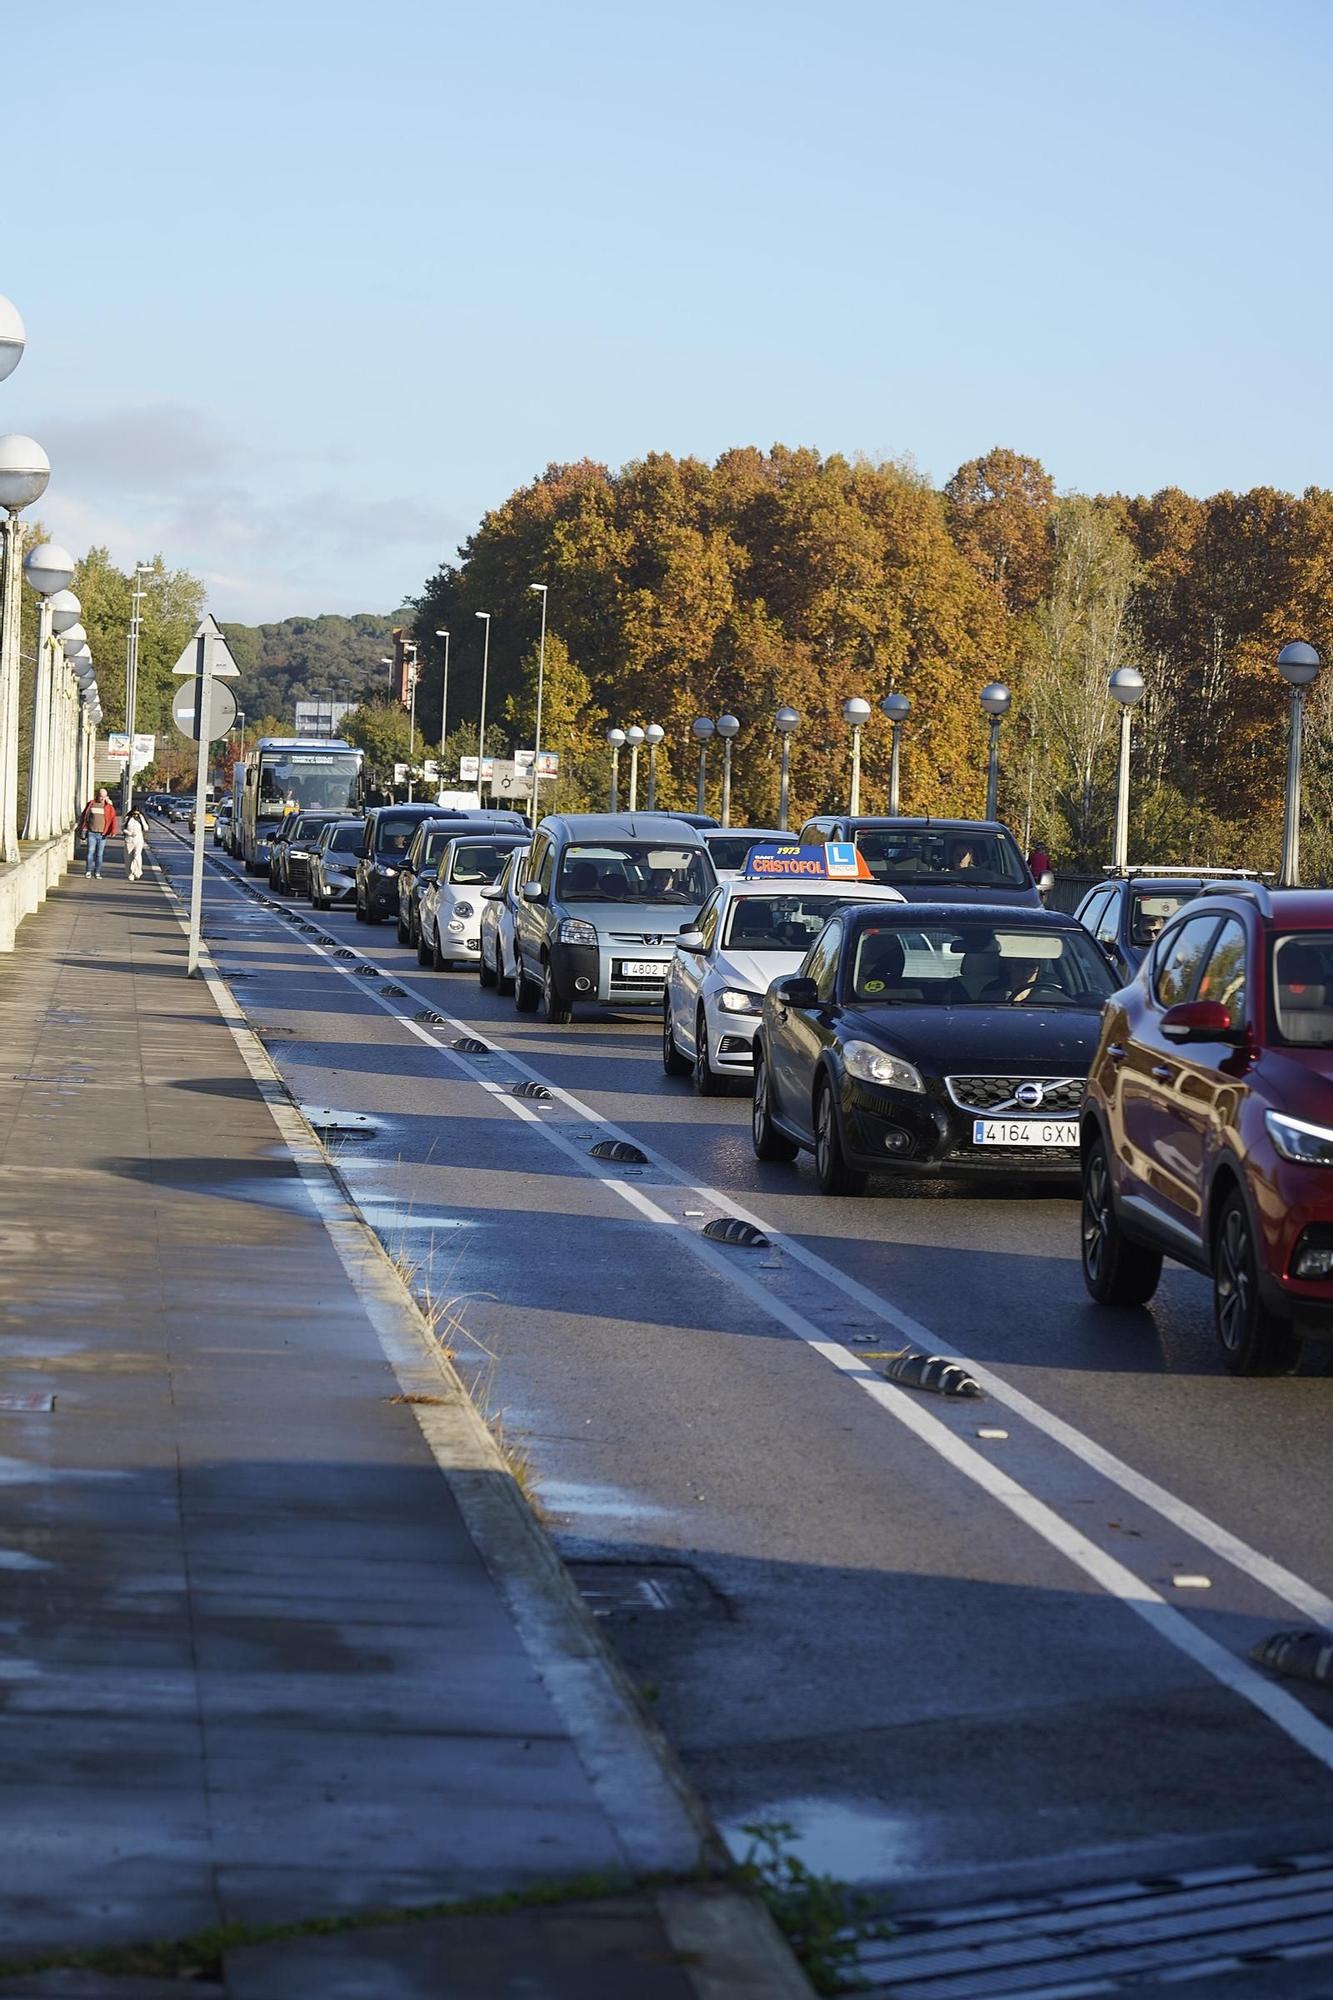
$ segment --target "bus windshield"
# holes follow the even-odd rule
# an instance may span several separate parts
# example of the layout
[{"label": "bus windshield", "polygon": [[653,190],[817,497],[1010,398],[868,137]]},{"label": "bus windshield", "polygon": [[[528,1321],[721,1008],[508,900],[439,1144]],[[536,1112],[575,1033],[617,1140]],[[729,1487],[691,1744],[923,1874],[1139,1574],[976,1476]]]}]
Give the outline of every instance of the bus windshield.
[{"label": "bus windshield", "polygon": [[347,751],[275,750],[261,753],[258,778],[257,815],[261,818],[276,818],[302,808],[346,810],[358,804],[361,758]]}]

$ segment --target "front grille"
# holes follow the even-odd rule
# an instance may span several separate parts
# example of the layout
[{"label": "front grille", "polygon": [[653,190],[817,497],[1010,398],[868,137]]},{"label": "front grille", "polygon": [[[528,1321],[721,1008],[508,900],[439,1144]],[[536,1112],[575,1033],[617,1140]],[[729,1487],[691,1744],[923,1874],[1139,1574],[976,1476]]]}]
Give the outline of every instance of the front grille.
[{"label": "front grille", "polygon": [[648,934],[626,933],[608,933],[610,940],[616,944],[623,945],[660,947],[671,940],[666,934],[658,932]]},{"label": "front grille", "polygon": [[[959,1108],[973,1112],[1044,1116],[1057,1113],[1070,1114],[1078,1112],[1082,1104],[1086,1087],[1084,1078],[1035,1077],[1020,1075],[948,1076],[946,1083],[950,1097]],[[1038,1087],[1041,1093],[1040,1101],[1031,1104],[1018,1102],[1017,1093],[1024,1083]]]}]

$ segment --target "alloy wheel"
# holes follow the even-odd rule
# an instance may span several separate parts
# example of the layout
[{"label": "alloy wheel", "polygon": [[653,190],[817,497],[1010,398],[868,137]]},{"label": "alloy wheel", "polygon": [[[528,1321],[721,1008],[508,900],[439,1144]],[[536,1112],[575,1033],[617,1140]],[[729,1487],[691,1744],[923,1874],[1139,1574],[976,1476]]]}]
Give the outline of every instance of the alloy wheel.
[{"label": "alloy wheel", "polygon": [[1232,1208],[1226,1215],[1218,1243],[1216,1284],[1217,1290],[1217,1325],[1222,1344],[1231,1353],[1238,1352],[1243,1343],[1250,1315],[1253,1281],[1250,1265],[1248,1236],[1240,1209]]}]

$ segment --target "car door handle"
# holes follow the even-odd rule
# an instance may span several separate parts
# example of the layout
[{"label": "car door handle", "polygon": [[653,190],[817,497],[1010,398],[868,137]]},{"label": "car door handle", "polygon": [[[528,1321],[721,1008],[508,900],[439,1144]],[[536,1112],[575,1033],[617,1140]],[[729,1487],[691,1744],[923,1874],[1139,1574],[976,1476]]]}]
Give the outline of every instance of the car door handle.
[{"label": "car door handle", "polygon": [[1172,1081],[1176,1074],[1174,1066],[1167,1064],[1154,1064],[1151,1069],[1151,1074],[1154,1079],[1164,1083]]}]

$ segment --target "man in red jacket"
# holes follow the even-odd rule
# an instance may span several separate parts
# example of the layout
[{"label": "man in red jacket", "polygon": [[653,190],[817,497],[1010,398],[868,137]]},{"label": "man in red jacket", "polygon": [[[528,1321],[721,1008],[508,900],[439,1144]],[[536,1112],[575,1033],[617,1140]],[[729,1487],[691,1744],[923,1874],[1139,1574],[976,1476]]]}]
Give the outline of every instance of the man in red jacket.
[{"label": "man in red jacket", "polygon": [[86,875],[101,878],[105,842],[117,832],[117,817],[113,803],[105,788],[101,788],[85,808],[79,823],[79,830],[87,839]]}]

